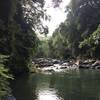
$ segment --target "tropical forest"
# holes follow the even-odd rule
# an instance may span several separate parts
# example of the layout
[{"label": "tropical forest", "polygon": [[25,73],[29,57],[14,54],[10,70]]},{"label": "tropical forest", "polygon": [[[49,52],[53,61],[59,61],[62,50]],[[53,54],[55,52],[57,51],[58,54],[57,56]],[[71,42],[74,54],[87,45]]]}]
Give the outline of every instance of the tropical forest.
[{"label": "tropical forest", "polygon": [[0,100],[100,100],[100,0],[0,0]]}]

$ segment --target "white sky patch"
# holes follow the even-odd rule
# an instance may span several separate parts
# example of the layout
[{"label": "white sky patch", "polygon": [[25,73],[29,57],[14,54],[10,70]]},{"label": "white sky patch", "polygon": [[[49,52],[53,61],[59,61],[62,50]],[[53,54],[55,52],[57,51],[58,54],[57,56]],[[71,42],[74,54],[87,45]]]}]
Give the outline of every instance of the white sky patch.
[{"label": "white sky patch", "polygon": [[46,0],[45,9],[47,9],[47,14],[51,16],[51,21],[46,21],[42,22],[45,24],[43,25],[47,25],[49,29],[49,33],[48,36],[51,36],[54,30],[58,27],[60,23],[65,21],[66,17],[65,11],[65,7],[70,3],[70,0],[61,0],[64,2],[61,3],[59,8],[53,8],[52,4],[52,0]]}]

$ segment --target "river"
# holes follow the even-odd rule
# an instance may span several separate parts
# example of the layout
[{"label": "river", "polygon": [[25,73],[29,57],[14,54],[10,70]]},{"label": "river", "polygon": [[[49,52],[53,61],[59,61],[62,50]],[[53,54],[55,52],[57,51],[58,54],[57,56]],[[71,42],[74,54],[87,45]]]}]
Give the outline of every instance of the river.
[{"label": "river", "polygon": [[61,73],[45,74],[37,73],[39,74],[32,74],[28,76],[24,76],[19,78],[14,81],[13,80],[12,86],[13,90],[13,94],[16,98],[18,100],[100,100],[100,71],[98,70],[78,70],[76,71],[69,71],[65,73]]}]

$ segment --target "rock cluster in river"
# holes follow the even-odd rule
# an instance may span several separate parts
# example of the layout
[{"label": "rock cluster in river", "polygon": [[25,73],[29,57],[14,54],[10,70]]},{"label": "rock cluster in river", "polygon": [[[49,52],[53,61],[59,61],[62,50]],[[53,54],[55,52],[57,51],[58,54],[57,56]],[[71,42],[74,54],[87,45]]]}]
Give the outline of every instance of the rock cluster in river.
[{"label": "rock cluster in river", "polygon": [[39,59],[34,59],[33,64],[37,65],[37,67],[39,70],[53,72],[63,72],[69,70],[74,70],[78,69],[78,65],[77,65],[71,61],[65,60],[61,60],[46,58],[48,59],[42,58],[37,58]]},{"label": "rock cluster in river", "polygon": [[69,70],[74,70],[83,68],[86,69],[100,69],[100,60],[88,60],[90,59],[86,60],[77,60],[77,62],[73,60],[61,60],[48,58],[44,59],[46,58],[37,58],[39,59],[34,59],[32,63],[36,65],[37,65],[37,67],[39,70],[53,72],[59,72]]},{"label": "rock cluster in river", "polygon": [[83,60],[79,61],[79,68],[83,68],[92,69],[100,69],[100,60],[84,60],[82,61]]}]

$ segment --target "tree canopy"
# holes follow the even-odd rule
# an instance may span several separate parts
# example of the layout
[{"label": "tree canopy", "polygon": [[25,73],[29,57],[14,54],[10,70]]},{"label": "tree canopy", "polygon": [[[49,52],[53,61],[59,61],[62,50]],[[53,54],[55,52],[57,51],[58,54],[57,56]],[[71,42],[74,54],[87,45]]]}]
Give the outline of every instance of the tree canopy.
[{"label": "tree canopy", "polygon": [[[62,46],[64,46],[63,43],[64,41],[64,45],[65,44],[67,45],[63,48],[67,48],[66,51],[67,53],[67,50],[70,50],[70,52],[69,54],[73,57],[77,57],[79,56],[99,58],[100,56],[99,52],[100,48],[99,37],[100,32],[99,31],[100,17],[99,19],[100,13],[100,1],[98,0],[71,0],[70,4],[66,8],[66,12],[67,14],[65,22],[60,24],[58,28],[57,28],[53,34],[52,38],[53,44],[56,40],[57,41],[59,42],[55,44],[54,47],[57,45],[59,45],[60,46],[62,42]],[[58,39],[55,38],[58,37],[62,37],[62,41]],[[59,54],[60,52],[62,50],[59,50]],[[57,48],[56,51],[58,50]],[[63,50],[62,52],[64,52]],[[65,54],[67,54],[66,52]]]}]

